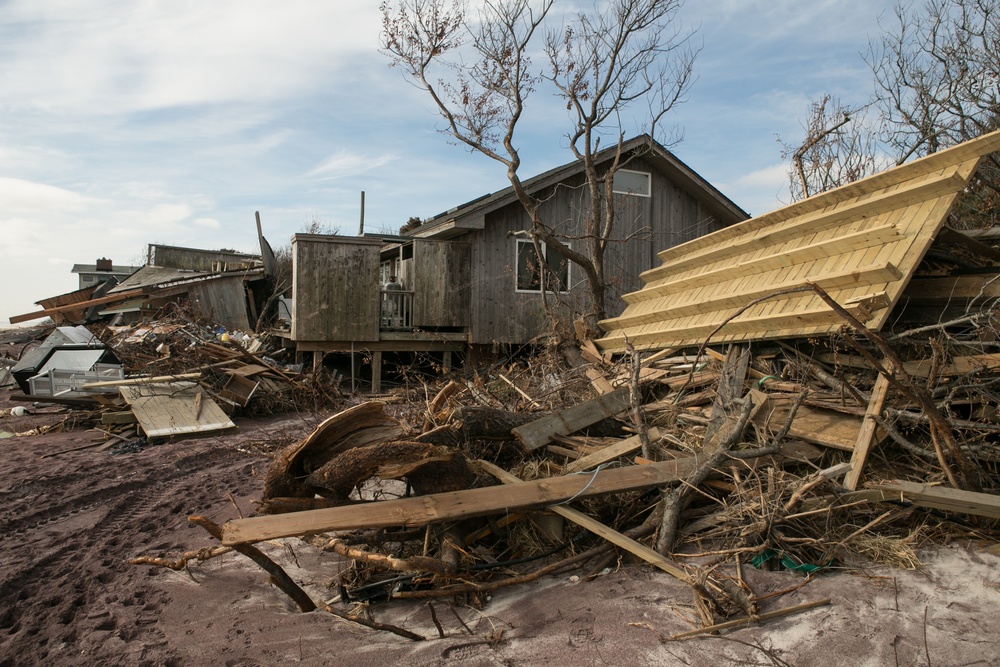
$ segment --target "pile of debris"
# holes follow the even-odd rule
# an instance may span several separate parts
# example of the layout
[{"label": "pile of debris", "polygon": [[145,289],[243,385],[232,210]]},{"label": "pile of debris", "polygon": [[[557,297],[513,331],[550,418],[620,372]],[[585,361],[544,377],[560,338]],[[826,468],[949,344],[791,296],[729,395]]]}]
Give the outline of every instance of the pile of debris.
[{"label": "pile of debris", "polygon": [[[562,373],[563,385],[552,390],[551,375],[537,361],[498,368],[467,382],[448,381],[419,410],[401,419],[388,415],[385,402],[367,401],[329,417],[309,436],[279,452],[266,473],[258,515],[216,526],[203,517],[191,517],[229,546],[266,565],[273,575],[279,568],[252,544],[290,536],[353,561],[339,583],[341,603],[383,599],[447,599],[482,605],[498,589],[575,568],[592,577],[630,554],[691,585],[698,625],[707,630],[766,618],[740,572],[746,564],[793,569],[809,575],[867,559],[903,567],[916,566],[916,550],[924,541],[959,536],[996,540],[1000,501],[997,495],[1000,424],[995,394],[1000,383],[1000,355],[976,351],[995,329],[985,312],[962,327],[939,327],[935,338],[918,345],[915,331],[903,331],[886,340],[865,328],[828,337],[720,347],[706,345],[677,354],[631,355],[612,365],[586,341],[581,353],[596,362]],[[373,622],[329,601],[315,603],[285,575],[276,579],[304,610],[317,607],[368,625]],[[146,557],[135,562],[185,567],[191,554],[177,561]],[[586,380],[594,387],[591,399],[573,400]],[[379,627],[408,637],[403,628]]]},{"label": "pile of debris", "polygon": [[[481,605],[495,590],[574,567],[594,575],[629,553],[690,585],[700,632],[762,620],[757,598],[741,574],[745,565],[784,567],[811,574],[861,558],[911,567],[921,540],[961,536],[997,541],[1000,381],[996,300],[1000,295],[1000,251],[988,243],[994,230],[958,231],[963,221],[947,218],[959,196],[978,197],[977,169],[983,156],[1000,149],[998,132],[660,252],[661,265],[639,275],[646,287],[626,296],[624,313],[600,323],[605,335],[573,351],[582,364],[566,374],[549,374],[538,360],[428,392],[423,414],[393,419],[380,403],[361,404],[330,417],[305,439],[279,453],[267,473],[259,515],[216,526],[203,517],[192,518],[224,543],[264,564],[303,610],[317,605],[252,544],[296,536],[355,563],[342,579],[339,598],[343,603],[375,597],[460,599]],[[371,620],[332,606],[321,602],[326,610],[370,625]],[[583,399],[578,384],[589,381],[595,395]],[[164,564],[183,568],[189,556]]]},{"label": "pile of debris", "polygon": [[3,369],[20,391],[9,399],[30,404],[63,406],[72,410],[62,422],[47,426],[46,430],[93,424],[103,439],[93,446],[112,447],[232,431],[237,429],[231,417],[280,413],[306,405],[318,407],[339,404],[342,400],[335,386],[301,375],[301,366],[278,361],[288,350],[272,343],[268,337],[214,327],[180,316],[125,326],[99,324],[34,328],[32,340],[19,342]]}]

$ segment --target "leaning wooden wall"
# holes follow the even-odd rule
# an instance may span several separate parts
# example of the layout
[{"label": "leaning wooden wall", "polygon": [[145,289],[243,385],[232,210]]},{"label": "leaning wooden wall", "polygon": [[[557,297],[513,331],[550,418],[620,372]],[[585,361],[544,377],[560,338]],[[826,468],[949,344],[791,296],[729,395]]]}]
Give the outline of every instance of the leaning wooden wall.
[{"label": "leaning wooden wall", "polygon": [[252,327],[247,314],[247,300],[243,278],[239,276],[231,276],[192,284],[188,292],[189,298],[201,313],[212,322],[224,326],[229,330],[250,331]]}]

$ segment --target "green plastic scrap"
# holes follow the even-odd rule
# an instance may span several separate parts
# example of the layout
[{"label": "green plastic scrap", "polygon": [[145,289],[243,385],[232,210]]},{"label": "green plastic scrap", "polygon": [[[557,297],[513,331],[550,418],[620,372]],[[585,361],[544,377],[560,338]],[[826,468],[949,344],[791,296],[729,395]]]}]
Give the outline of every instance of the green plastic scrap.
[{"label": "green plastic scrap", "polygon": [[790,570],[803,572],[810,574],[826,567],[826,566],[807,563],[798,563],[786,554],[778,552],[772,549],[767,549],[754,557],[751,561],[753,566],[759,568],[767,562],[780,555],[780,562],[783,567]]}]

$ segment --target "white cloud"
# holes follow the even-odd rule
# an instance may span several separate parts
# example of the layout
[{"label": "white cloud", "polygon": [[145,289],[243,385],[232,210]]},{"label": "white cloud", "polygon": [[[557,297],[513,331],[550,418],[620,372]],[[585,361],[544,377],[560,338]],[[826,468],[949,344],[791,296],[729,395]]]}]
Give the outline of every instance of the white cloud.
[{"label": "white cloud", "polygon": [[197,218],[193,220],[193,224],[196,226],[214,230],[222,227],[221,223],[217,220],[213,218]]},{"label": "white cloud", "polygon": [[368,156],[358,153],[354,153],[346,149],[340,149],[317,166],[308,172],[307,176],[320,178],[322,180],[332,180],[379,168],[395,160],[394,156],[390,155]]},{"label": "white cloud", "polygon": [[247,100],[275,99],[306,91],[320,77],[351,66],[358,53],[374,52],[380,21],[375,3],[311,2],[286,3],[275,0],[233,0],[154,2],[135,2],[131,0],[61,1],[14,0],[0,6],[0,43],[5,43],[0,85],[4,92],[3,104],[50,111],[60,109],[99,114],[111,108],[137,110]]},{"label": "white cloud", "polygon": [[34,213],[53,212],[64,213],[84,210],[87,206],[95,204],[98,200],[58,187],[16,178],[0,177],[0,201],[4,210],[8,213]]}]

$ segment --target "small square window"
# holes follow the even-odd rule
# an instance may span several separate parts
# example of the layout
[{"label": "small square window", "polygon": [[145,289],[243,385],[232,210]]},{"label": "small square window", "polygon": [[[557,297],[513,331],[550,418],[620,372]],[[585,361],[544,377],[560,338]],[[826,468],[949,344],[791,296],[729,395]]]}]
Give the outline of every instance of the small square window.
[{"label": "small square window", "polygon": [[[521,239],[516,239],[517,270],[516,281],[516,292],[541,292],[543,272],[539,263],[538,255],[531,240]],[[545,271],[546,289],[553,292],[567,292],[569,284],[569,261],[556,250],[548,247],[544,242],[540,242],[543,259],[549,270]]]},{"label": "small square window", "polygon": [[620,169],[614,173],[613,188],[613,193],[620,194],[649,197],[651,192],[651,175],[646,172],[642,172],[624,169]]}]

